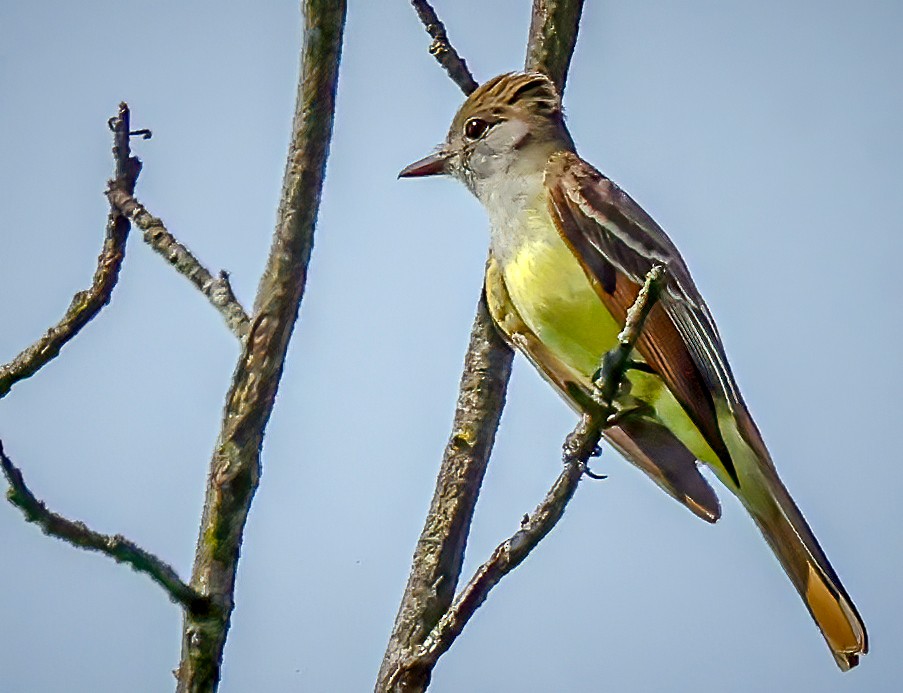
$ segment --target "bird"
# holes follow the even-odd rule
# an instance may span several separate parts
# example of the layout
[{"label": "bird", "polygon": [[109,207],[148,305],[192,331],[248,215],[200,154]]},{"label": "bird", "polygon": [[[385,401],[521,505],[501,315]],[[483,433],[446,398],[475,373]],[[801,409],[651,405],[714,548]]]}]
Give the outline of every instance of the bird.
[{"label": "bird", "polygon": [[736,496],[753,519],[804,602],[842,671],[850,670],[869,649],[865,624],[813,533],[781,479],[740,392],[714,320],[676,246],[657,223],[626,192],[579,156],[565,122],[560,92],[548,75],[530,71],[505,73],[485,82],[469,95],[453,119],[445,142],[433,153],[401,170],[399,178],[448,175],[464,183],[485,207],[491,226],[484,290],[491,319],[507,343],[523,354],[576,412],[590,412],[594,383],[603,356],[617,344],[617,336],[648,272],[657,265],[665,270],[666,286],[648,316],[632,356],[634,362],[616,396],[617,416],[602,433],[610,444],[698,517],[713,523],[722,515],[718,497],[697,466],[702,462]]}]

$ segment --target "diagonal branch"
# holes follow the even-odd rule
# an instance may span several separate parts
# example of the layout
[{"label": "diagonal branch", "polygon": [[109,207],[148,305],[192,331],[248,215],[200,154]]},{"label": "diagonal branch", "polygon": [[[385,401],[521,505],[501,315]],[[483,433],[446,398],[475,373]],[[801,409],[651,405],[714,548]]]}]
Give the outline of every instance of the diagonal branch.
[{"label": "diagonal branch", "polygon": [[210,602],[180,579],[173,568],[154,555],[144,550],[120,535],[105,535],[89,529],[84,523],[70,520],[47,509],[46,505],[36,497],[26,485],[22,474],[5,453],[0,440],[0,466],[10,486],[6,499],[21,510],[27,522],[37,524],[45,534],[62,540],[78,548],[97,551],[131,567],[137,572],[147,574],[164,589],[172,600],[193,612],[204,613]]},{"label": "diagonal branch", "polygon": [[111,189],[106,193],[111,205],[119,210],[143,231],[144,240],[171,265],[197,287],[221,314],[230,330],[241,340],[247,335],[250,322],[249,317],[233,292],[226,272],[222,270],[216,278],[203,266],[195,256],[168,231],[160,219],[151,215],[143,205],[129,191],[122,189]]},{"label": "diagonal branch", "polygon": [[427,0],[412,0],[412,4],[426,30],[433,40],[428,50],[443,67],[452,79],[467,96],[477,88],[478,84],[466,64],[451,44],[448,38],[444,25],[438,17],[435,11]]},{"label": "diagonal branch", "polygon": [[[37,341],[14,358],[10,363],[0,366],[0,398],[4,397],[16,383],[33,375],[58,355],[63,347],[89,323],[110,300],[123,262],[126,242],[130,227],[129,221],[116,207],[111,205],[106,227],[105,237],[91,286],[87,290],[76,293],[62,319]],[[108,121],[114,136],[113,153],[115,165],[114,177],[108,184],[108,192],[117,191],[132,195],[141,167],[141,162],[130,154],[130,113],[127,104],[120,103],[118,115]]]},{"label": "diagonal branch", "polygon": [[[411,571],[377,679],[376,691],[423,691],[428,686],[431,668],[409,670],[399,675],[401,665],[414,656],[450,606],[459,579],[471,520],[502,412],[514,352],[499,337],[486,306],[485,295],[481,295],[471,334],[451,435],[442,460],[431,507],[415,550]],[[553,35],[559,46],[553,53],[558,59],[550,76],[562,89],[570,59],[560,59],[573,53],[582,0],[562,3],[571,9],[567,12],[543,13],[543,31],[530,31],[527,69],[545,69],[548,63],[533,62],[532,55],[546,55],[541,45]],[[534,0],[534,25],[544,6],[542,0]],[[424,23],[439,23],[433,12],[426,21],[417,9]],[[444,67],[442,56],[434,53]],[[465,94],[470,91],[458,82]]]},{"label": "diagonal branch", "polygon": [[221,431],[211,462],[191,584],[215,605],[208,616],[186,613],[184,620],[181,662],[177,674],[179,692],[215,691],[220,678],[220,667],[234,603],[235,581],[243,533],[260,474],[260,454],[265,428],[272,412],[288,346],[303,295],[333,123],[340,53],[346,12],[346,0],[303,0],[303,55],[291,141],[273,243],[259,286],[249,332],[235,370],[225,405]]},{"label": "diagonal branch", "polygon": [[489,560],[479,568],[426,639],[416,655],[404,664],[396,675],[417,671],[419,676],[428,675],[438,660],[451,646],[475,612],[502,578],[519,565],[560,520],[586,469],[586,465],[600,441],[602,430],[612,423],[608,418],[615,414],[613,399],[631,363],[631,354],[641,333],[644,322],[661,294],[666,276],[662,266],[654,266],[647,275],[645,283],[629,312],[617,346],[605,355],[596,382],[598,411],[591,416],[585,414],[564,445],[564,468],[545,498],[532,514],[524,518],[518,531],[496,548]]}]

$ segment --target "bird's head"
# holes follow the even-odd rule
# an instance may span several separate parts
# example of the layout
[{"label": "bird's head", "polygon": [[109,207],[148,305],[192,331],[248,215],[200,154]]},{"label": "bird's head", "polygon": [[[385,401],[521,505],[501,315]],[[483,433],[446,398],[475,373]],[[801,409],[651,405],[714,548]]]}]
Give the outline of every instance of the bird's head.
[{"label": "bird's head", "polygon": [[556,151],[573,149],[573,143],[565,127],[560,96],[554,84],[546,75],[536,72],[504,74],[487,81],[470,94],[455,116],[445,141],[438,151],[408,166],[400,172],[399,177],[416,177],[446,174],[461,180],[482,200],[485,187],[492,186],[499,176],[519,175],[524,170],[541,171],[550,155]]}]

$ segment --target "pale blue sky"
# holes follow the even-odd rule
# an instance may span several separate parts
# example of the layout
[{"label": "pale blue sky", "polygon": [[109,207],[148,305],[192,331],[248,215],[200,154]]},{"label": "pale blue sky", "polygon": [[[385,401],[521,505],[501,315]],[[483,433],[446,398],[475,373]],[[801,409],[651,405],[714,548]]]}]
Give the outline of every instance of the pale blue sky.
[{"label": "pale blue sky", "polygon": [[[692,516],[609,450],[595,466],[610,479],[583,484],[558,528],[492,595],[436,670],[431,691],[892,691],[902,678],[903,467],[895,435],[900,426],[900,185],[903,180],[903,4],[764,0],[754,3],[589,0],[564,102],[579,151],[636,197],[677,241],[719,322],[735,372],[779,468],[869,625],[873,651],[853,673],[841,675],[795,592],[737,502],[723,494],[724,517],[714,528]],[[485,255],[487,220],[466,189],[449,181],[395,181],[398,170],[439,143],[462,96],[426,52],[428,40],[406,1],[351,2],[339,88],[338,115],[308,288],[264,452],[264,474],[248,526],[221,691],[370,691],[401,594],[448,430]],[[102,189],[111,169],[106,121],[122,98],[132,105],[135,127],[152,127],[155,139],[134,144],[145,165],[137,194],[211,269],[228,268],[239,297],[250,306],[268,247],[283,170],[297,70],[299,16],[295,2],[0,2],[0,361],[7,361],[55,321],[92,274],[107,211]],[[122,532],[189,574],[209,457],[238,347],[216,312],[134,236],[113,302],[55,362],[0,402],[0,437],[34,489],[51,507],[105,532]],[[0,507],[0,691],[170,691],[179,650],[180,612],[148,578],[45,537],[4,502]],[[559,447],[575,418],[519,357],[495,453],[478,506],[467,556],[468,574],[542,497],[559,471]],[[529,0],[437,2],[437,9],[479,81],[522,65]]]}]

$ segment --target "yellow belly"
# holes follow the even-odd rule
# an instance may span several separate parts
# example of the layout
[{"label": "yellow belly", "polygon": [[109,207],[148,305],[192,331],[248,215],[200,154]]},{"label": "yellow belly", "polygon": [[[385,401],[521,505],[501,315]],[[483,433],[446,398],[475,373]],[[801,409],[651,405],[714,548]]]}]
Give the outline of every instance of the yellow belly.
[{"label": "yellow belly", "polygon": [[[529,224],[523,243],[501,263],[501,271],[511,302],[525,324],[551,353],[581,378],[581,386],[588,391],[604,354],[616,345],[618,335],[623,326],[614,319],[599,298],[580,264],[558,233],[551,220],[534,214],[525,221]],[[716,462],[717,458],[685,411],[658,376],[638,371],[629,371],[630,396],[640,400],[655,411],[654,418],[664,424],[701,460]]]},{"label": "yellow belly", "polygon": [[557,357],[588,380],[598,368],[603,354],[615,346],[621,327],[602,304],[581,267],[569,249],[557,235],[552,241],[538,240],[524,245],[502,269],[505,283],[512,301],[525,323]]}]

